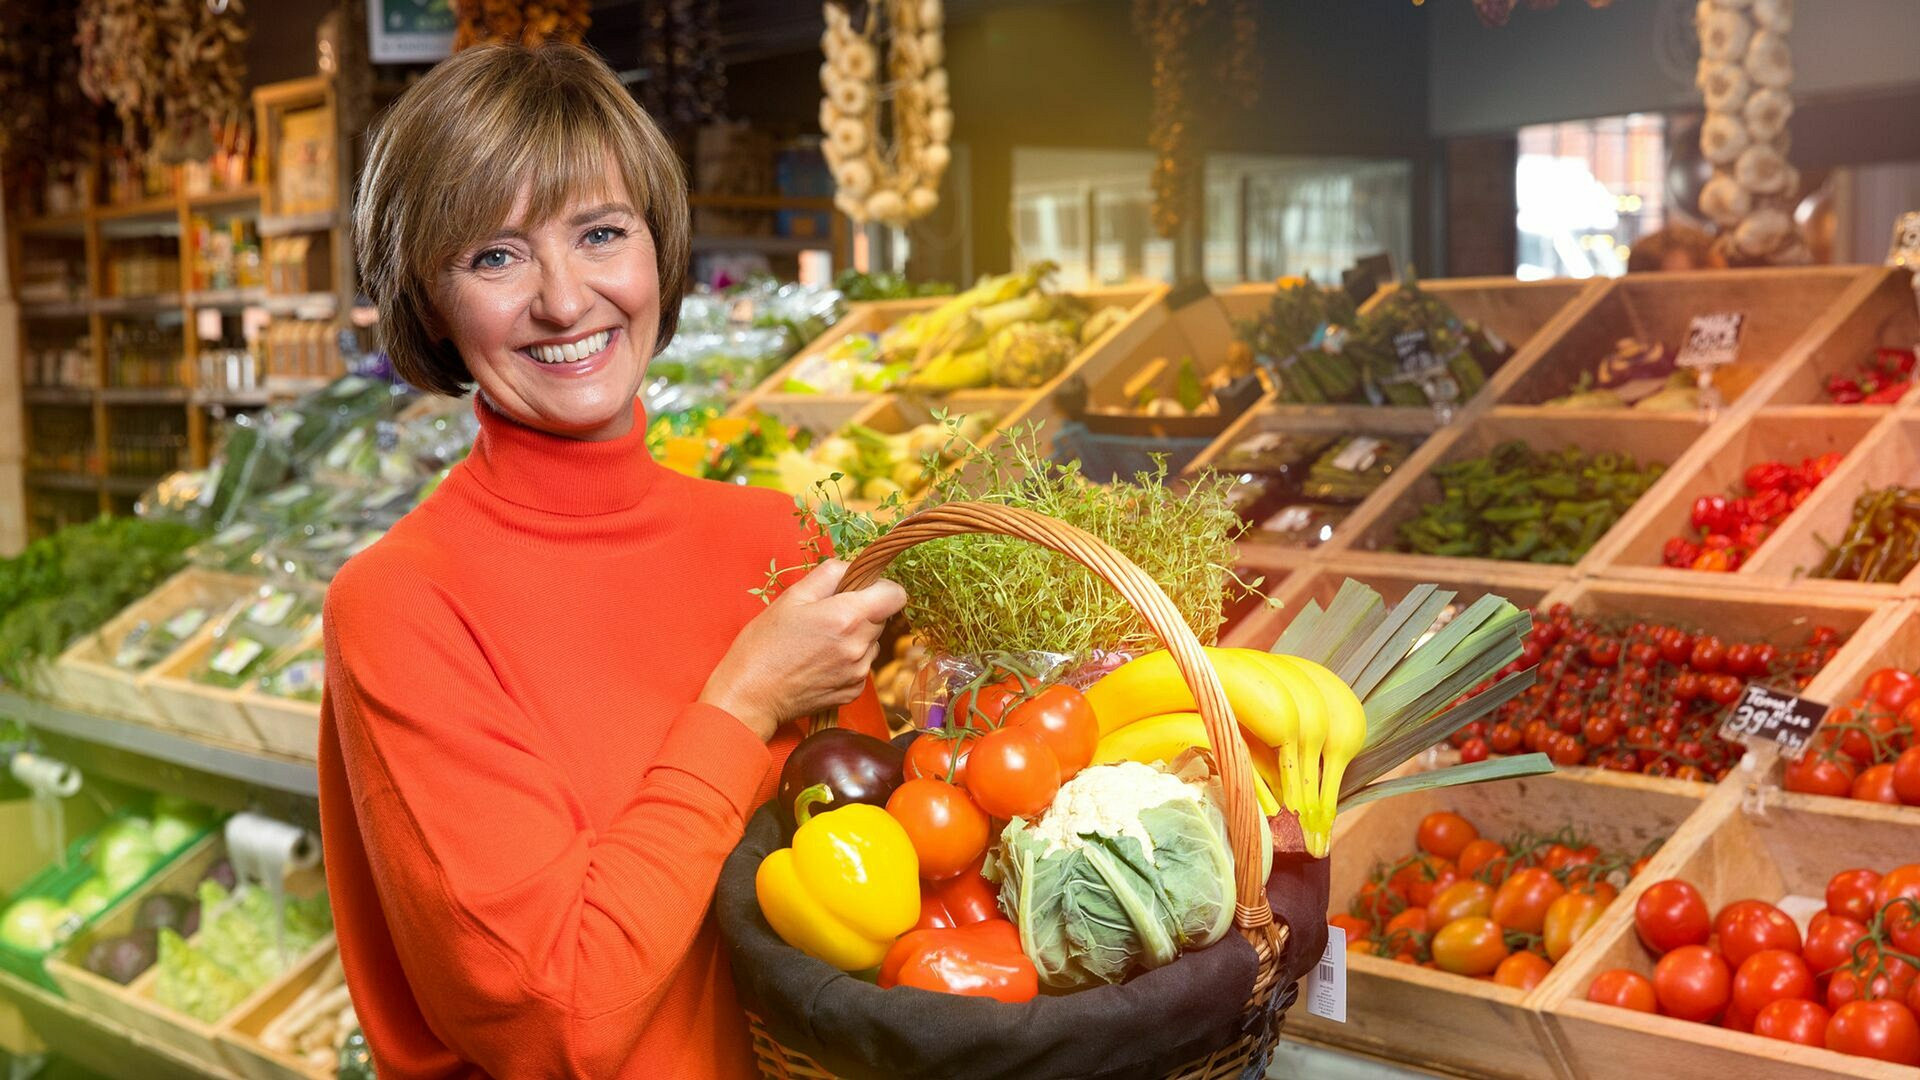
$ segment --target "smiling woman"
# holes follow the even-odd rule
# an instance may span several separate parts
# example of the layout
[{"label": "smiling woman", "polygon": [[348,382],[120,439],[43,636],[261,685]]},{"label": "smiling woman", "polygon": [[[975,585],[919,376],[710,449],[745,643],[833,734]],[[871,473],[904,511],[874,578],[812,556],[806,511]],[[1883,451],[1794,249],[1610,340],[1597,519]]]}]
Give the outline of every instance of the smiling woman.
[{"label": "smiling woman", "polygon": [[837,594],[845,565],[828,562],[764,605],[752,595],[770,566],[800,563],[808,535],[784,495],[683,478],[649,459],[637,393],[650,359],[673,334],[689,249],[684,184],[668,144],[600,60],[576,47],[473,48],[442,64],[401,97],[375,133],[354,214],[361,270],[397,373],[419,387],[452,395],[476,388],[481,437],[435,494],[335,577],[325,613],[328,671],[319,745],[322,826],[343,966],[382,1077],[744,1077],[752,1072],[744,1025],[709,906],[719,869],[797,738],[789,722],[852,700],[866,683],[880,629],[905,599],[891,582]]}]

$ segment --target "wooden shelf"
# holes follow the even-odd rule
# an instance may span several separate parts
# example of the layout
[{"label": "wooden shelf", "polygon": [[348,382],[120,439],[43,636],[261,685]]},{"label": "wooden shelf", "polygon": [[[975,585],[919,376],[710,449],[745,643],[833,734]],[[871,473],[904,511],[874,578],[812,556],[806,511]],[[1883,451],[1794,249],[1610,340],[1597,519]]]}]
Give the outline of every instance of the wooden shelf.
[{"label": "wooden shelf", "polygon": [[27,219],[20,224],[19,229],[23,234],[38,235],[60,235],[65,234],[76,235],[83,232],[89,216],[85,211],[59,215],[51,215]]},{"label": "wooden shelf", "polygon": [[85,299],[78,300],[27,302],[20,305],[22,315],[27,318],[45,320],[84,318],[92,311],[92,302]]},{"label": "wooden shelf", "polygon": [[191,208],[206,208],[230,206],[247,203],[258,203],[262,194],[256,184],[241,188],[211,191],[186,197],[186,205]]},{"label": "wooden shelf", "polygon": [[151,405],[184,404],[190,395],[187,387],[105,387],[100,393],[101,398],[107,405]]},{"label": "wooden shelf", "polygon": [[102,221],[130,221],[142,219],[160,220],[170,218],[177,218],[180,204],[179,196],[176,194],[142,200],[137,202],[115,206],[101,207],[93,212],[95,219]]},{"label": "wooden shelf", "polygon": [[111,494],[128,495],[141,495],[154,486],[165,474],[150,476],[108,476],[103,478],[103,488]]},{"label": "wooden shelf", "polygon": [[308,232],[320,232],[332,229],[340,222],[340,215],[334,212],[313,213],[289,215],[261,215],[258,231],[263,238],[289,235]]},{"label": "wooden shelf", "polygon": [[170,292],[141,296],[119,297],[104,297],[92,301],[92,311],[103,316],[157,314],[166,311],[179,311],[182,307],[182,293]]},{"label": "wooden shelf", "polygon": [[220,406],[244,408],[261,407],[269,404],[278,396],[265,389],[248,390],[198,390],[192,393],[191,401],[194,405],[203,407]]},{"label": "wooden shelf", "polygon": [[295,315],[308,311],[326,310],[329,315],[338,310],[339,299],[336,294],[328,292],[315,292],[292,294],[275,294],[263,292],[256,304],[274,315]]},{"label": "wooden shelf", "polygon": [[28,404],[71,405],[82,406],[91,404],[96,393],[95,389],[86,387],[30,386],[24,388],[23,395]]},{"label": "wooden shelf", "polygon": [[267,297],[266,288],[259,286],[254,287],[207,290],[186,293],[185,300],[187,306],[199,308],[235,309],[262,304]]},{"label": "wooden shelf", "polygon": [[101,477],[83,473],[48,471],[30,471],[25,475],[28,486],[45,490],[55,490],[97,492],[101,487]]}]

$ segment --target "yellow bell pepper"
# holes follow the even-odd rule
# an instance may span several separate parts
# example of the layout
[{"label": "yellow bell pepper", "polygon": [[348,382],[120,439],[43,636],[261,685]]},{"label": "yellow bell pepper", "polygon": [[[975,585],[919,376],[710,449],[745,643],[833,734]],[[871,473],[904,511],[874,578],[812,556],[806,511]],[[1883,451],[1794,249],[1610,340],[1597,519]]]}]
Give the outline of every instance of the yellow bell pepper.
[{"label": "yellow bell pepper", "polygon": [[917,855],[904,828],[879,806],[852,804],[813,816],[814,805],[832,801],[832,793],[824,783],[804,790],[796,800],[795,817],[798,824],[791,847],[777,850],[763,860],[756,874],[756,895],[766,920],[786,943],[845,972],[878,967],[896,938],[914,927],[920,914]]}]

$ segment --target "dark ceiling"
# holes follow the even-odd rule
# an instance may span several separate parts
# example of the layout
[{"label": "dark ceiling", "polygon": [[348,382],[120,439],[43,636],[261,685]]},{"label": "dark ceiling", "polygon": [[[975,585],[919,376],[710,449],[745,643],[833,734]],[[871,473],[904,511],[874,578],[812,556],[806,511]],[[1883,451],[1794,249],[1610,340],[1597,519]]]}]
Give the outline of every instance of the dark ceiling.
[{"label": "dark ceiling", "polygon": [[[819,0],[719,0],[721,34],[726,62],[737,63],[815,49],[823,26]],[[629,70],[635,66],[646,4],[665,0],[594,0],[590,41],[619,70]],[[991,8],[1021,5],[1034,6],[1049,0],[945,0],[947,20],[960,21]],[[1123,0],[1113,0],[1116,17],[1126,17],[1131,7]]]}]

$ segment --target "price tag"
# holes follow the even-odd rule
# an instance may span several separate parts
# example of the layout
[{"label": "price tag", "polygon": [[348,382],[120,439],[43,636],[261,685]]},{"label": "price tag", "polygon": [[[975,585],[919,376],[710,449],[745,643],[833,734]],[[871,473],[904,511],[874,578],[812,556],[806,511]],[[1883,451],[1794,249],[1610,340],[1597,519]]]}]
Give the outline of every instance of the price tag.
[{"label": "price tag", "polygon": [[1828,706],[1784,692],[1749,683],[1721,728],[1721,737],[1729,739],[1759,739],[1777,743],[1788,757],[1796,759],[1830,710]]},{"label": "price tag", "polygon": [[1329,925],[1327,945],[1314,969],[1306,976],[1304,988],[1307,1010],[1312,1015],[1340,1023],[1347,1022],[1347,935],[1343,928]]},{"label": "price tag", "polygon": [[1733,363],[1737,359],[1745,315],[1735,312],[1723,312],[1694,316],[1691,322],[1686,341],[1676,360],[1677,366],[1689,368],[1713,368]]},{"label": "price tag", "polygon": [[1371,468],[1377,459],[1377,453],[1383,445],[1382,440],[1371,436],[1360,436],[1354,438],[1348,445],[1331,463],[1335,468],[1351,472],[1363,472]]},{"label": "price tag", "polygon": [[1443,363],[1433,350],[1430,336],[1426,330],[1416,330],[1394,335],[1393,344],[1403,372],[1413,374],[1426,372],[1441,367]]},{"label": "price tag", "polygon": [[225,645],[210,661],[209,666],[215,672],[235,678],[265,651],[265,646],[251,639],[242,638]]}]

